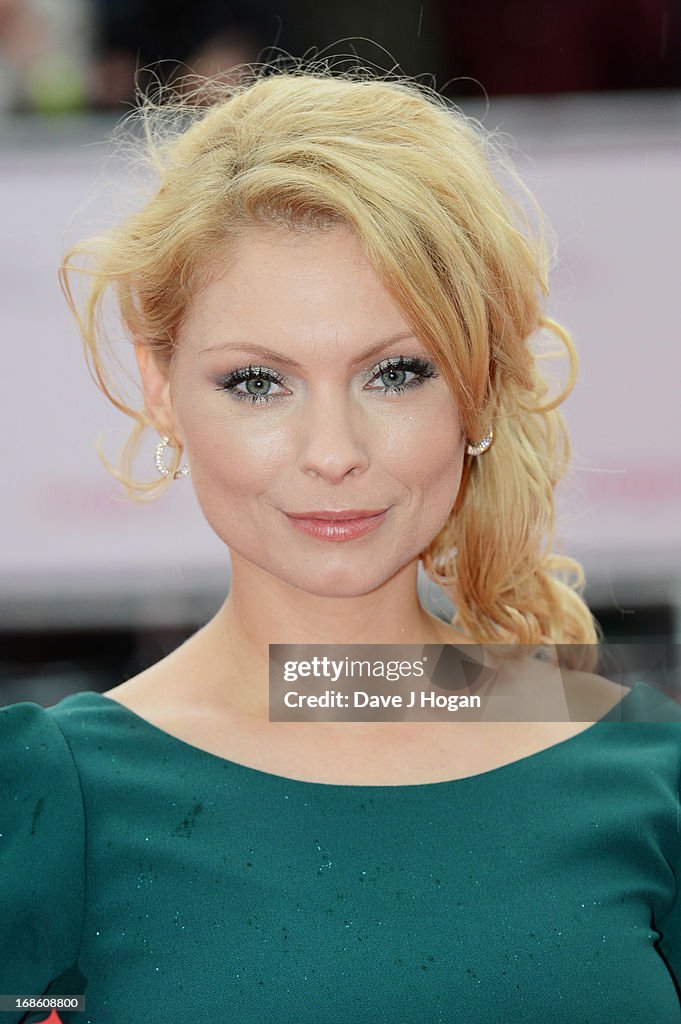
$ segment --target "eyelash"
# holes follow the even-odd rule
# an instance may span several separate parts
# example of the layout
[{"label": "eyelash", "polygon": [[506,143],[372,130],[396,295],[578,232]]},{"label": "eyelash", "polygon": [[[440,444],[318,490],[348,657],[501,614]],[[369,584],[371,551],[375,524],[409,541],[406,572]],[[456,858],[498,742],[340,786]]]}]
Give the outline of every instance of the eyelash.
[{"label": "eyelash", "polygon": [[[216,390],[227,392],[238,400],[244,400],[254,403],[267,403],[278,396],[248,394],[236,390],[237,385],[245,381],[263,379],[284,386],[289,382],[286,377],[271,369],[249,365],[234,371],[218,382]],[[371,379],[373,381],[384,373],[394,370],[412,372],[417,375],[416,379],[400,385],[383,388],[383,394],[396,394],[421,385],[425,380],[439,376],[433,364],[426,359],[401,356],[383,361],[378,365]]]}]

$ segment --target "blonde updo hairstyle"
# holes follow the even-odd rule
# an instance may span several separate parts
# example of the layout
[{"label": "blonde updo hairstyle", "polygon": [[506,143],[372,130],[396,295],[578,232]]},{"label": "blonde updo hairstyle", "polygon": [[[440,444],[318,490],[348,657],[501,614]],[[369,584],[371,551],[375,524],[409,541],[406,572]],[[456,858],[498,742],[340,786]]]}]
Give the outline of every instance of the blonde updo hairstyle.
[{"label": "blonde updo hairstyle", "polygon": [[[131,408],[116,392],[106,362],[107,341],[100,313],[105,296],[113,290],[118,314],[129,338],[146,345],[164,370],[171,371],[177,332],[192,298],[247,228],[278,225],[304,232],[348,225],[355,232],[377,274],[439,366],[457,402],[466,438],[476,444],[493,424],[495,441],[481,456],[466,455],[461,489],[447,523],[420,556],[426,574],[448,594],[457,610],[453,620],[479,644],[568,645],[563,664],[591,665],[588,648],[598,642],[598,626],[581,596],[585,576],[577,560],[553,552],[555,486],[569,465],[570,447],[565,423],[557,408],[571,390],[577,373],[576,352],[566,331],[542,312],[549,262],[541,216],[492,135],[429,88],[408,78],[369,74],[365,69],[333,73],[322,65],[250,72],[235,84],[213,79],[172,98],[144,96],[127,120],[144,128],[142,146],[158,178],[143,206],[110,229],[69,248],[60,270],[61,285],[82,332],[91,371],[104,394],[135,423],[117,466],[107,465],[133,500],[151,501],[168,486],[173,476],[148,482],[133,479],[132,461],[147,427],[162,432],[145,408]],[[530,341],[541,331],[559,337],[570,360],[569,380],[561,393],[551,399]],[[527,211],[496,178],[497,166],[515,183],[539,222],[534,231]],[[89,287],[79,307],[73,297],[72,274],[86,274]],[[171,472],[180,467],[182,452],[172,448]]]}]

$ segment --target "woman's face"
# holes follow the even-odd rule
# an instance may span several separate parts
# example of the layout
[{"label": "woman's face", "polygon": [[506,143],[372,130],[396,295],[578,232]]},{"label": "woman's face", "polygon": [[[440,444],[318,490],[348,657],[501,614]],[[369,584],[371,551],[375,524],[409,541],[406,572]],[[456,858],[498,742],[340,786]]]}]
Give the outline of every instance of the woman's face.
[{"label": "woman's face", "polygon": [[[299,589],[319,596],[353,596],[369,593],[417,558],[448,518],[460,485],[464,445],[456,404],[441,374],[366,260],[355,236],[345,228],[303,235],[280,229],[254,229],[242,238],[228,270],[198,293],[182,326],[169,386],[154,385],[148,369],[147,396],[162,394],[175,437],[183,444],[197,498],[211,527],[236,557]],[[340,540],[311,534],[294,525],[287,513],[347,510],[388,510],[375,527],[361,536]]]}]

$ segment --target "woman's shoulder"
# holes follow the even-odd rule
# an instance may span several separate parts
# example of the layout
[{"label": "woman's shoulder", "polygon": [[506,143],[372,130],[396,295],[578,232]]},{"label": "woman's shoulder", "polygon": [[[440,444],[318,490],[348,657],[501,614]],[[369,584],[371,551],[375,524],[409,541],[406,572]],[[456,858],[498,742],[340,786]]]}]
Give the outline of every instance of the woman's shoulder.
[{"label": "woman's shoulder", "polygon": [[85,812],[79,776],[67,741],[49,710],[29,700],[0,707],[0,875],[3,879],[0,894],[0,990],[7,992],[42,992],[49,973],[57,964],[63,970],[76,956],[83,909],[85,848]]},{"label": "woman's shoulder", "polygon": [[53,803],[80,802],[80,788],[78,772],[71,747],[58,722],[59,716],[54,714],[52,709],[32,701],[20,701],[0,708],[0,777],[3,797],[11,796],[14,802],[29,801],[36,794],[36,813],[40,815],[49,796]]},{"label": "woman's shoulder", "polygon": [[574,721],[599,721],[615,710],[629,695],[632,691],[631,687],[618,683],[594,672],[560,667],[560,675],[570,718]]},{"label": "woman's shoulder", "polygon": [[674,743],[681,744],[679,729],[681,725],[681,694],[645,679],[637,680],[630,685],[625,685],[591,671],[561,669],[565,695],[570,719],[574,721],[638,723],[642,725],[669,725],[668,734]]},{"label": "woman's shoulder", "polygon": [[[37,900],[41,893],[46,899],[56,891],[68,894],[77,909],[81,896],[85,835],[85,813],[79,776],[69,744],[47,709],[31,700],[22,700],[0,709],[0,831],[2,838],[0,849],[3,901],[26,898],[25,885],[29,885]],[[60,902],[55,909],[56,925],[71,923],[72,912]],[[30,879],[26,873],[26,865],[32,865]],[[65,920],[59,921],[61,909]],[[41,872],[34,871],[38,864]]]},{"label": "woman's shoulder", "polygon": [[50,709],[34,701],[24,700],[0,707],[0,765],[4,776],[19,762],[25,765],[31,765],[35,771],[40,772],[48,763],[52,765],[71,762],[69,746]]},{"label": "woman's shoulder", "polygon": [[150,713],[154,717],[173,708],[177,700],[176,691],[182,689],[180,673],[174,670],[174,662],[171,654],[138,674],[104,691],[101,695],[142,717],[146,716]]},{"label": "woman's shoulder", "polygon": [[595,720],[677,724],[681,722],[681,695],[672,688],[644,679],[637,680],[629,686],[589,671],[561,669],[571,719],[576,720],[584,713],[584,720]]},{"label": "woman's shoulder", "polygon": [[114,702],[106,702],[98,691],[85,690],[73,692],[49,707],[30,700],[17,702],[0,708],[0,781],[4,792],[39,789],[49,793],[57,786],[65,799],[82,799],[94,781],[108,770],[110,747],[115,746],[123,731],[123,724],[118,722]]}]

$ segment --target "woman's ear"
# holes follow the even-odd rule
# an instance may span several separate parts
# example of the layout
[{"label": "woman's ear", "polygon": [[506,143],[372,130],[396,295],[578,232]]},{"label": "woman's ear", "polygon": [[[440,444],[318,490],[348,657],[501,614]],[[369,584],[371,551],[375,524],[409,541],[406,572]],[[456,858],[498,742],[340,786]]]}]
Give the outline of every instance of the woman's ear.
[{"label": "woman's ear", "polygon": [[177,425],[173,410],[170,392],[170,376],[160,368],[153,353],[142,339],[135,338],[135,355],[141,377],[146,411],[160,433],[169,436],[171,440],[181,444],[181,440],[178,435]]}]

